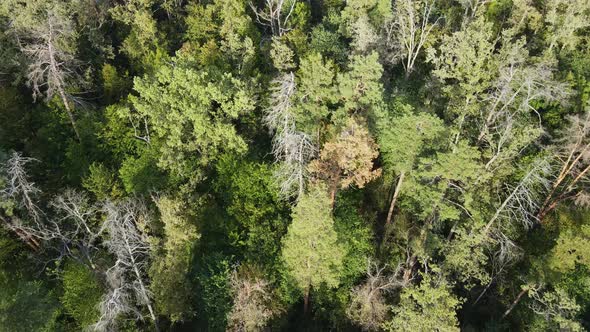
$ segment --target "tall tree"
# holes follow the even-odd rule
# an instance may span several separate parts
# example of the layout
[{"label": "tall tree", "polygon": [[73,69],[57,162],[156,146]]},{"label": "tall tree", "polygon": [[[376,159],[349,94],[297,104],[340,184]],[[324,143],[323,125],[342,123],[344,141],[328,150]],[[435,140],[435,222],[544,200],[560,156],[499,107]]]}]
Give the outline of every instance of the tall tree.
[{"label": "tall tree", "polygon": [[56,1],[34,1],[24,5],[16,1],[9,1],[4,3],[2,9],[11,19],[11,28],[23,52],[27,57],[29,61],[27,72],[27,83],[32,88],[34,99],[43,94],[48,101],[57,93],[63,104],[78,140],[80,140],[80,134],[74,117],[73,98],[67,89],[71,87],[77,87],[85,82],[81,74],[82,64],[77,58],[77,34],[74,22],[72,22],[67,3],[63,3]]},{"label": "tall tree", "polygon": [[395,0],[394,2],[392,19],[386,25],[385,29],[386,35],[385,39],[388,50],[387,56],[389,61],[394,63],[401,62],[405,70],[406,78],[414,71],[418,57],[426,43],[432,38],[432,31],[437,24],[441,17],[433,18],[435,0]]},{"label": "tall tree", "polygon": [[444,129],[441,120],[437,117],[426,113],[413,115],[410,113],[397,117],[387,117],[380,120],[379,127],[379,144],[386,171],[393,172],[397,177],[395,188],[389,207],[385,225],[389,225],[391,222],[395,206],[404,184],[404,180],[409,173],[416,169],[418,160],[421,154],[424,154],[427,149],[432,147],[436,139],[439,139]]},{"label": "tall tree", "polygon": [[140,96],[129,96],[134,107],[133,117],[146,120],[152,142],[159,148],[159,165],[164,169],[172,171],[175,175],[194,181],[200,180],[207,165],[216,160],[222,152],[243,153],[246,149],[246,143],[238,134],[233,122],[241,115],[246,113],[254,108],[254,102],[244,83],[228,74],[213,75],[178,65],[173,67],[165,66],[158,71],[153,78],[136,79],[134,88]]},{"label": "tall tree", "polygon": [[342,267],[342,260],[345,254],[344,250],[338,242],[337,235],[334,229],[334,222],[331,215],[330,200],[322,186],[314,186],[300,199],[293,211],[292,218],[293,220],[283,240],[282,256],[289,271],[299,289],[304,293],[304,312],[308,311],[310,291],[312,287],[318,287],[323,283],[332,288],[337,286],[339,282],[339,272]]},{"label": "tall tree", "polygon": [[106,247],[116,258],[116,263],[107,271],[107,276],[111,289],[109,293],[105,296],[101,305],[102,310],[101,317],[96,325],[97,328],[109,328],[120,313],[135,311],[141,319],[141,314],[129,304],[129,297],[134,296],[138,304],[146,307],[154,325],[155,331],[159,330],[157,318],[147,277],[148,260],[151,253],[151,246],[145,231],[140,228],[145,227],[149,219],[145,205],[141,201],[129,199],[120,203],[106,202],[103,209],[106,216],[105,226],[108,231],[109,237],[105,242]]},{"label": "tall tree", "polygon": [[318,158],[310,163],[309,167],[312,173],[318,178],[328,182],[331,204],[333,206],[338,188],[344,189],[354,184],[359,188],[363,188],[365,184],[378,177],[382,173],[380,169],[374,169],[373,160],[378,156],[377,147],[365,126],[351,118],[347,125],[335,139],[324,144]]}]

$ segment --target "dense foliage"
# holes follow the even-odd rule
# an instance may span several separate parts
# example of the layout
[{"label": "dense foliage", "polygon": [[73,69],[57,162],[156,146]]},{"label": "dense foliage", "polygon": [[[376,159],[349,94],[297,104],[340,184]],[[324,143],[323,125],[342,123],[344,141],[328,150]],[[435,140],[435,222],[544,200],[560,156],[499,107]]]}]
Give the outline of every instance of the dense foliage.
[{"label": "dense foliage", "polygon": [[0,2],[0,331],[327,331],[584,331],[590,326],[590,0],[104,0],[4,0]]}]

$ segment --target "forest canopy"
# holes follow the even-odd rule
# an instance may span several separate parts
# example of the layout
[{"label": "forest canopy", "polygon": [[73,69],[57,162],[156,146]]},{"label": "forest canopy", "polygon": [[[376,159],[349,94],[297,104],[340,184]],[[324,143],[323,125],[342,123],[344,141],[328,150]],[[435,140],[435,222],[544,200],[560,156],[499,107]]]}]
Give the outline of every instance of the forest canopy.
[{"label": "forest canopy", "polygon": [[1,0],[0,5],[0,332],[43,331],[590,331],[590,0]]}]

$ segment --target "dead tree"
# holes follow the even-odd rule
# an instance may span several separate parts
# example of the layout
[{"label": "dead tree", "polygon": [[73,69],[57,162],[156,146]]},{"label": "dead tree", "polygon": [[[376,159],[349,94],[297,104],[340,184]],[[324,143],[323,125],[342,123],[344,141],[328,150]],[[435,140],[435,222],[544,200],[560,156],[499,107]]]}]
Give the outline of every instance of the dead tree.
[{"label": "dead tree", "polygon": [[565,200],[572,199],[579,205],[586,205],[590,204],[590,195],[587,194],[583,185],[586,181],[590,167],[590,105],[586,107],[586,114],[573,116],[569,118],[570,125],[561,133],[561,137],[557,140],[554,152],[556,167],[560,172],[556,174],[551,186],[551,188],[540,208],[537,217],[539,220],[543,221],[547,214],[555,209],[559,203]]},{"label": "dead tree", "polygon": [[50,99],[56,94],[60,97],[73,128],[77,139],[81,140],[74,116],[72,98],[67,92],[67,87],[72,84],[82,83],[83,79],[79,72],[81,65],[75,56],[75,40],[76,34],[71,21],[59,6],[48,6],[42,12],[34,23],[21,26],[13,25],[12,29],[17,38],[22,51],[29,60],[27,82],[32,89],[34,99],[43,94],[46,100]]},{"label": "dead tree", "polygon": [[132,303],[132,290],[129,285],[125,280],[123,275],[125,271],[119,266],[116,265],[107,271],[106,276],[107,283],[110,289],[107,294],[104,295],[99,305],[99,309],[101,314],[97,322],[89,328],[95,331],[106,332],[117,331],[117,327],[116,322],[119,317],[124,314],[133,314],[137,319],[141,319],[142,315]]},{"label": "dead tree", "polygon": [[432,30],[441,18],[437,18],[431,23],[435,0],[396,0],[394,7],[394,13],[392,21],[386,24],[385,29],[386,35],[385,39],[387,47],[391,50],[389,60],[395,64],[401,61],[406,73],[406,79],[414,69],[416,61],[421,50],[428,39]]},{"label": "dead tree", "polygon": [[250,6],[254,12],[258,23],[271,29],[272,34],[276,36],[281,36],[290,30],[289,20],[293,12],[297,0],[265,0],[265,5],[263,9],[258,10],[254,4],[250,3]]},{"label": "dead tree", "polygon": [[[36,160],[32,158],[23,157],[19,152],[13,152],[10,158],[4,164],[0,166],[0,170],[6,179],[6,186],[0,190],[0,197],[4,201],[9,202],[13,202],[18,210],[23,212],[23,217],[31,220],[33,225],[40,226],[43,213],[34,201],[34,197],[41,192],[29,178],[26,169],[27,164]],[[35,251],[40,249],[40,244],[35,234],[24,229],[26,222],[13,211],[9,214],[2,210],[0,217],[5,227],[13,232],[25,243]]]},{"label": "dead tree", "polygon": [[307,165],[316,153],[316,149],[309,135],[296,130],[295,119],[292,109],[292,98],[296,91],[295,78],[294,74],[291,72],[281,76],[274,81],[269,108],[263,120],[273,135],[273,152],[275,159],[280,165],[278,170],[276,176],[280,182],[280,192],[283,197],[289,197],[295,194],[297,198],[303,194],[308,176]]},{"label": "dead tree", "polygon": [[234,296],[232,309],[228,317],[228,324],[227,331],[243,332],[250,331],[262,331],[268,321],[274,314],[270,307],[271,295],[270,286],[269,282],[261,278],[257,277],[240,276],[237,270],[232,272],[230,280],[230,286]]},{"label": "dead tree", "polygon": [[532,166],[522,179],[514,186],[508,186],[508,196],[506,196],[486,225],[483,230],[484,234],[489,234],[493,225],[500,219],[505,219],[509,221],[522,224],[525,228],[529,228],[539,220],[536,214],[540,207],[540,202],[542,196],[549,186],[549,178],[551,171],[551,166],[547,159],[541,159],[533,164]]},{"label": "dead tree", "polygon": [[64,257],[69,257],[88,267],[94,272],[98,273],[97,267],[94,262],[94,255],[98,250],[98,240],[104,230],[103,227],[95,227],[92,223],[97,217],[98,209],[83,193],[72,190],[66,190],[63,194],[59,195],[52,200],[50,204],[55,213],[55,217],[49,218],[42,223],[33,226],[21,225],[20,228],[28,234],[32,234],[37,238],[43,240],[47,246],[56,250],[59,254],[56,259],[60,259]]},{"label": "dead tree", "polygon": [[523,115],[532,113],[539,118],[539,128],[541,128],[540,117],[534,105],[534,101],[543,100],[548,102],[557,101],[562,102],[570,92],[566,84],[556,81],[553,76],[555,65],[554,61],[544,59],[534,64],[526,64],[527,53],[522,42],[508,44],[506,51],[503,49],[500,55],[498,76],[490,92],[481,100],[489,107],[482,107],[482,112],[488,113],[481,115],[483,120],[477,142],[487,141],[493,153],[486,165],[486,169],[500,157],[506,145],[510,143],[514,135],[513,130],[518,119]]},{"label": "dead tree", "polygon": [[347,314],[349,318],[364,329],[369,331],[378,330],[386,319],[391,307],[385,301],[384,295],[398,289],[406,286],[407,282],[404,282],[403,275],[404,270],[401,264],[396,267],[390,274],[386,274],[387,265],[380,267],[369,259],[367,262],[367,278],[365,282],[352,290],[351,297],[351,304],[347,310]]},{"label": "dead tree", "polygon": [[105,227],[109,234],[108,238],[104,243],[108,249],[116,258],[115,265],[108,270],[117,272],[111,275],[120,279],[114,283],[118,287],[111,290],[122,289],[133,295],[137,303],[146,307],[153,322],[156,331],[159,331],[157,318],[152,301],[147,278],[148,261],[151,251],[151,247],[146,234],[140,227],[146,223],[149,217],[145,205],[139,200],[130,199],[119,203],[107,201],[102,208],[106,217],[105,222]]}]

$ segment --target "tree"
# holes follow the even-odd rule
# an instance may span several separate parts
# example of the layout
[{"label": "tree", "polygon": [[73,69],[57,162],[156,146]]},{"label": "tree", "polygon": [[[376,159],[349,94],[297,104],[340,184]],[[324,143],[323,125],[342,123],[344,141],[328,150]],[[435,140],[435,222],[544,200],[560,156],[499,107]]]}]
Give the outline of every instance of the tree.
[{"label": "tree", "polygon": [[134,296],[138,304],[145,306],[148,310],[156,331],[159,331],[157,318],[152,299],[152,293],[149,288],[147,277],[148,260],[151,252],[151,247],[147,235],[141,229],[149,221],[145,205],[141,201],[129,199],[120,203],[106,202],[103,209],[106,216],[105,227],[108,231],[109,237],[104,243],[108,249],[116,258],[116,262],[107,272],[107,280],[111,289],[101,302],[101,317],[95,327],[100,330],[107,329],[114,324],[114,320],[122,313],[133,311],[141,318],[140,312],[132,307],[129,297]]},{"label": "tree", "polygon": [[62,275],[64,292],[60,299],[69,315],[75,319],[79,327],[83,329],[89,327],[97,321],[99,317],[98,305],[103,294],[101,287],[96,279],[95,275],[83,265],[78,264],[70,261],[66,265]]},{"label": "tree", "polygon": [[378,60],[378,55],[375,51],[370,54],[365,56],[355,55],[350,60],[347,71],[337,75],[337,89],[338,95],[334,97],[335,101],[340,101],[343,105],[333,112],[331,118],[333,123],[337,125],[343,126],[351,115],[355,115],[363,117],[370,122],[374,121],[378,112],[384,108],[383,93],[383,87],[380,81],[383,73],[383,68]]},{"label": "tree", "polygon": [[29,61],[27,73],[27,83],[32,88],[34,99],[43,94],[49,101],[56,93],[61,99],[73,128],[77,139],[80,140],[80,135],[73,112],[72,96],[68,92],[68,87],[80,86],[84,81],[80,71],[82,67],[81,63],[76,57],[76,43],[77,35],[74,25],[69,16],[67,5],[54,1],[34,1],[24,8],[15,1],[8,1],[5,5],[4,11],[17,14],[13,17],[11,27],[18,40],[22,51],[27,57]]},{"label": "tree", "polygon": [[443,131],[442,121],[437,117],[426,113],[424,114],[405,114],[399,117],[387,118],[383,118],[379,124],[379,133],[378,140],[386,171],[393,171],[398,177],[394,193],[389,208],[385,225],[390,225],[396,203],[403,186],[405,177],[416,168],[418,157],[440,137]]},{"label": "tree", "polygon": [[124,39],[122,44],[120,50],[126,54],[137,64],[139,68],[151,72],[156,71],[158,67],[163,64],[168,57],[167,50],[167,39],[162,36],[158,29],[158,22],[153,16],[153,7],[159,4],[160,1],[154,0],[127,0],[121,3],[117,3],[113,4],[109,11],[113,20],[118,21],[130,27],[129,33]]},{"label": "tree", "polygon": [[270,27],[272,34],[280,37],[291,29],[289,22],[297,3],[297,0],[265,0],[264,8],[262,10],[258,10],[251,2],[250,5],[254,13],[259,24]]},{"label": "tree", "polygon": [[386,331],[459,331],[459,323],[456,316],[456,310],[460,307],[462,300],[457,298],[451,291],[451,287],[447,284],[445,280],[435,276],[423,275],[423,279],[419,286],[405,288],[402,292],[400,302],[397,306],[393,307],[394,318],[389,322],[385,323],[383,326]]},{"label": "tree", "polygon": [[367,279],[360,285],[354,287],[351,292],[351,304],[347,311],[348,317],[365,330],[372,331],[379,330],[387,318],[390,308],[386,303],[385,295],[405,286],[405,284],[401,278],[403,270],[400,265],[390,272],[386,271],[387,266],[380,267],[369,259],[367,261]]},{"label": "tree", "polygon": [[22,228],[26,225],[22,218],[29,218],[32,223],[38,226],[41,225],[42,212],[33,198],[41,192],[36,185],[29,180],[29,176],[26,169],[26,165],[31,162],[35,161],[35,159],[23,157],[21,153],[13,152],[11,156],[5,162],[0,169],[4,186],[0,192],[0,196],[3,200],[1,218],[3,226],[16,233],[18,237],[32,249],[36,250],[40,249],[40,245],[39,241],[34,234]]},{"label": "tree", "polygon": [[250,268],[246,266],[240,266],[239,269],[233,271],[230,280],[230,286],[234,297],[232,309],[228,318],[228,331],[234,331],[238,332],[245,331],[262,331],[270,319],[276,314],[271,306],[272,295],[269,282],[260,276],[255,269]]},{"label": "tree", "polygon": [[190,265],[192,257],[192,248],[200,236],[195,226],[188,217],[186,213],[186,206],[178,200],[160,196],[156,201],[164,228],[164,235],[159,247],[153,254],[155,256],[149,269],[149,273],[152,283],[159,286],[153,288],[153,294],[156,305],[160,314],[169,316],[173,322],[185,320],[193,315],[193,311],[191,307],[191,298],[188,294],[193,292],[189,278]]},{"label": "tree", "polygon": [[561,330],[576,331],[584,331],[584,329],[579,322],[575,320],[575,316],[579,312],[580,307],[574,299],[570,298],[564,290],[559,288],[554,291],[547,291],[540,292],[541,288],[534,288],[529,292],[533,300],[530,306],[531,310],[536,314],[542,316],[546,321],[550,323],[549,327],[557,328]]},{"label": "tree", "polygon": [[307,176],[307,164],[311,159],[315,153],[315,148],[309,136],[303,132],[297,130],[296,125],[296,118],[293,110],[292,99],[296,90],[296,85],[294,73],[289,73],[281,76],[273,81],[273,90],[271,96],[271,106],[265,115],[264,120],[266,125],[274,135],[273,140],[273,153],[280,166],[276,175],[280,182],[281,194],[284,198],[295,194],[297,198],[301,197],[304,193]]},{"label": "tree", "polygon": [[377,147],[366,128],[355,120],[350,119],[346,128],[332,141],[325,143],[319,155],[319,158],[311,162],[309,166],[312,174],[328,183],[330,194],[331,205],[333,206],[338,188],[344,189],[353,184],[362,189],[365,184],[381,175],[381,169],[373,170],[373,160],[378,156]]},{"label": "tree", "polygon": [[407,78],[414,70],[418,56],[427,41],[432,37],[431,33],[433,29],[438,23],[440,17],[431,22],[435,1],[433,0],[421,0],[417,1],[409,0],[396,0],[394,3],[394,9],[392,19],[387,23],[385,28],[386,34],[386,45],[389,50],[388,59],[392,63],[402,62]]},{"label": "tree", "polygon": [[0,271],[0,331],[5,332],[48,331],[54,331],[60,327],[56,321],[60,313],[58,302],[53,293],[44,283],[38,280],[32,281],[26,280],[24,276],[8,276],[5,271]]},{"label": "tree", "polygon": [[160,154],[158,165],[176,175],[194,182],[199,180],[206,166],[217,159],[222,152],[242,153],[247,149],[243,139],[239,136],[233,123],[239,116],[253,109],[254,105],[253,99],[247,91],[245,84],[228,74],[213,77],[207,73],[180,66],[171,67],[167,66],[160,69],[153,78],[136,79],[134,88],[140,96],[129,96],[139,119],[146,117],[152,141],[157,140]]},{"label": "tree", "polygon": [[343,248],[337,243],[337,235],[333,227],[333,221],[330,211],[330,200],[321,186],[311,187],[309,192],[302,196],[293,211],[292,222],[283,240],[282,256],[290,274],[294,279],[297,286],[304,294],[304,313],[308,310],[310,291],[312,287],[318,287],[323,283],[332,288],[337,286],[339,282],[339,272],[342,267],[342,260],[345,254]]},{"label": "tree", "polygon": [[590,16],[590,5],[587,1],[579,0],[572,1],[556,0],[551,0],[545,4],[547,12],[544,16],[547,27],[547,40],[550,52],[556,46],[561,45],[561,48],[570,50],[575,48],[580,39],[577,32],[590,26],[589,20]]},{"label": "tree", "polygon": [[568,127],[561,132],[561,136],[557,141],[553,154],[555,158],[555,169],[560,171],[554,177],[552,181],[551,187],[546,196],[538,211],[538,219],[543,221],[546,215],[555,209],[560,202],[571,199],[578,204],[584,206],[588,204],[590,196],[587,194],[583,183],[587,176],[590,166],[588,154],[590,151],[590,143],[589,139],[590,129],[590,106],[586,106],[585,114],[568,117]]}]

